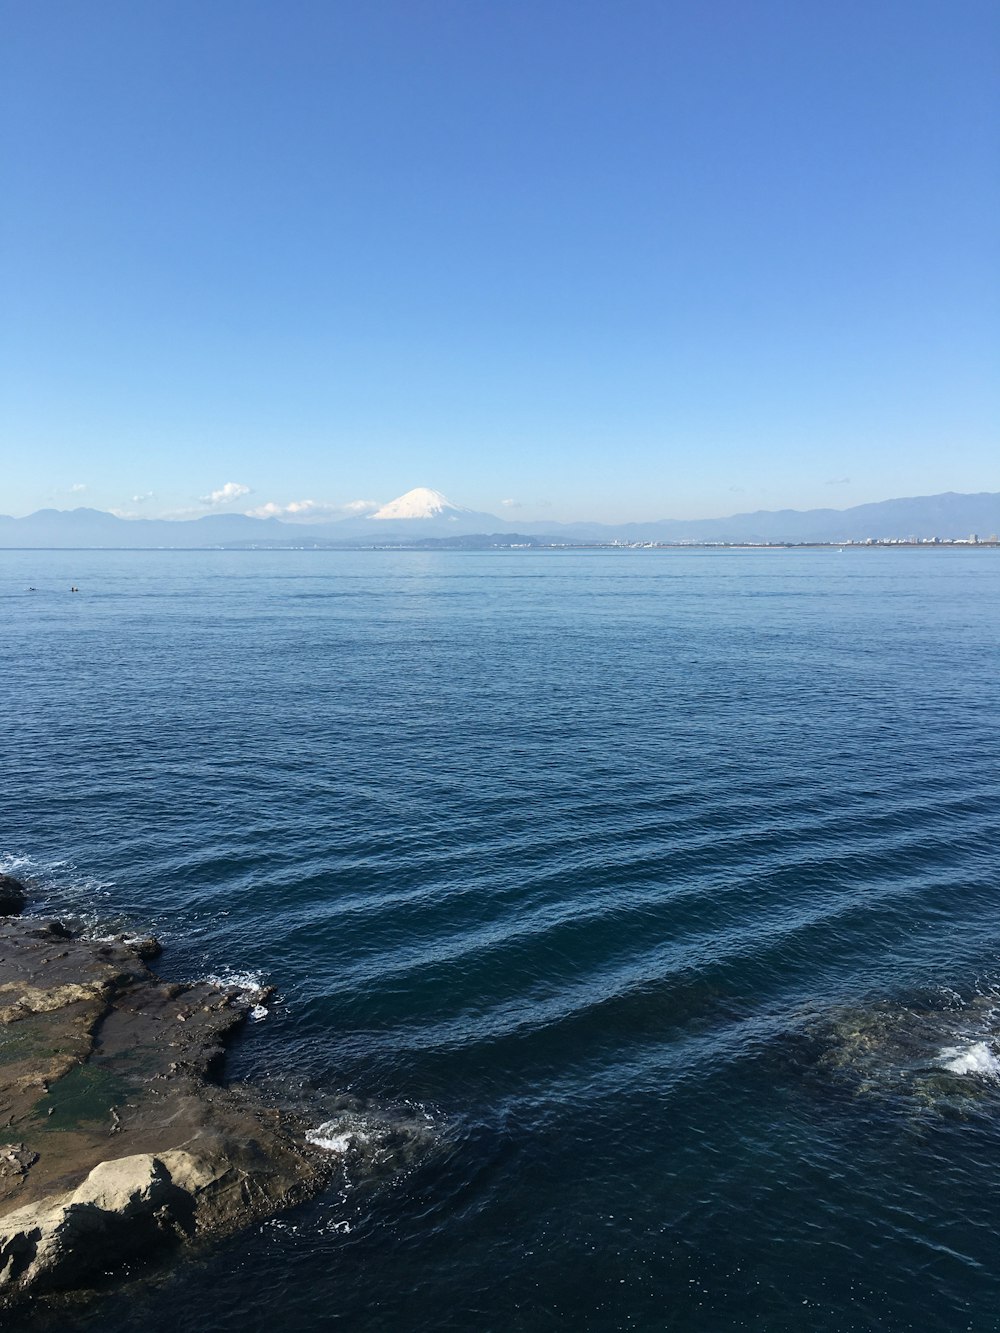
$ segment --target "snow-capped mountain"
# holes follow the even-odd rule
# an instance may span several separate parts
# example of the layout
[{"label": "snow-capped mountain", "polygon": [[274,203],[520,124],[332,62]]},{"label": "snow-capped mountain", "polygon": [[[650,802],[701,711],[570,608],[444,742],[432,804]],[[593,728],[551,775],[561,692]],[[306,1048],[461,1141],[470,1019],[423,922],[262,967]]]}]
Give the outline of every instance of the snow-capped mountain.
[{"label": "snow-capped mountain", "polygon": [[122,549],[264,545],[281,546],[317,542],[363,546],[442,537],[513,533],[567,542],[620,540],[680,542],[837,542],[881,537],[964,538],[975,532],[988,539],[1000,529],[1000,493],[947,494],[893,499],[839,510],[761,511],[712,519],[651,521],[613,524],[519,522],[516,528],[497,516],[452,505],[443,495],[428,488],[417,488],[379,508],[373,516],[305,523],[233,513],[211,514],[192,520],[127,519],[86,507],[67,511],[48,509],[20,518],[0,516],[0,548],[105,548]]},{"label": "snow-capped mountain", "polygon": [[453,536],[504,531],[509,525],[495,516],[453,504],[444,494],[429,487],[417,487],[383,505],[373,513],[362,518],[345,520],[336,526],[344,537],[366,536],[377,541],[428,537]]},{"label": "snow-capped mountain", "polygon": [[456,520],[471,513],[469,509],[452,504],[441,492],[427,487],[417,487],[385,504],[369,516],[369,520],[411,520],[432,519],[436,520],[452,518]]}]

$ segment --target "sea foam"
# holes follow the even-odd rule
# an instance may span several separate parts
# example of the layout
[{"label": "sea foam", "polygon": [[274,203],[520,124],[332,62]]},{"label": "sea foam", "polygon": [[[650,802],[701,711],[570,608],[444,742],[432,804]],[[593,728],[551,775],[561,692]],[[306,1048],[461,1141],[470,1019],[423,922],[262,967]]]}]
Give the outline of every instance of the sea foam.
[{"label": "sea foam", "polygon": [[961,1075],[973,1075],[994,1080],[1000,1078],[1000,1064],[994,1052],[986,1042],[980,1041],[963,1046],[946,1047],[941,1050],[939,1058],[942,1067],[950,1072]]},{"label": "sea foam", "polygon": [[368,1141],[368,1136],[355,1129],[344,1130],[339,1122],[331,1121],[322,1124],[314,1130],[307,1132],[306,1137],[308,1142],[327,1151],[340,1154],[348,1152],[351,1148],[364,1146]]},{"label": "sea foam", "polygon": [[257,972],[227,969],[203,978],[206,982],[221,988],[234,988],[240,991],[242,998],[250,1003],[249,1016],[253,1022],[261,1022],[269,1016],[269,1008],[263,1002],[271,993],[272,989],[265,982],[262,974]]}]

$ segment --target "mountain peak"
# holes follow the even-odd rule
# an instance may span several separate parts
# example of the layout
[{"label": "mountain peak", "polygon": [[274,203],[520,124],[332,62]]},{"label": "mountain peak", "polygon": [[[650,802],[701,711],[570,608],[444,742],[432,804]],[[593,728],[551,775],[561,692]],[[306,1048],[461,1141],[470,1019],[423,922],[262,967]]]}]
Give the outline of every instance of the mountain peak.
[{"label": "mountain peak", "polygon": [[418,487],[411,490],[384,505],[369,517],[375,520],[392,520],[433,519],[457,515],[467,511],[454,505],[440,492],[426,487]]}]

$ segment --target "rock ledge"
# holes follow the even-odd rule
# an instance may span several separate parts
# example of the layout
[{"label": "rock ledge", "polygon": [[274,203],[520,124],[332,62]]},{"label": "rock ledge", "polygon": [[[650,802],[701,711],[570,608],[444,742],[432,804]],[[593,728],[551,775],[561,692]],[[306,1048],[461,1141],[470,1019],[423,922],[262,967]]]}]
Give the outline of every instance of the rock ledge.
[{"label": "rock ledge", "polygon": [[[94,940],[58,921],[4,916],[0,920],[0,1305],[37,1293],[85,1289],[108,1273],[195,1238],[226,1234],[306,1198],[322,1186],[330,1169],[330,1155],[308,1143],[307,1126],[294,1112],[276,1108],[247,1085],[218,1083],[226,1039],[267,995],[210,982],[164,983],[145,963],[159,951],[155,941],[125,938]],[[1,887],[15,904],[21,887],[14,882]]]}]

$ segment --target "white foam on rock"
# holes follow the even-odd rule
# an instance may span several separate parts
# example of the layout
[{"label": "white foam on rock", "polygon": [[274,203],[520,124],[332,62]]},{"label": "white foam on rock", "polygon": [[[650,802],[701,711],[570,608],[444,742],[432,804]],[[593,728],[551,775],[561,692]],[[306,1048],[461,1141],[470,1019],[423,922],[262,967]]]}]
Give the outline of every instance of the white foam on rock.
[{"label": "white foam on rock", "polygon": [[272,988],[266,985],[262,973],[227,969],[207,976],[202,979],[209,984],[224,989],[237,990],[242,1000],[249,1004],[249,1018],[255,1022],[261,1022],[269,1016],[269,1009],[264,1002],[272,992]]}]

